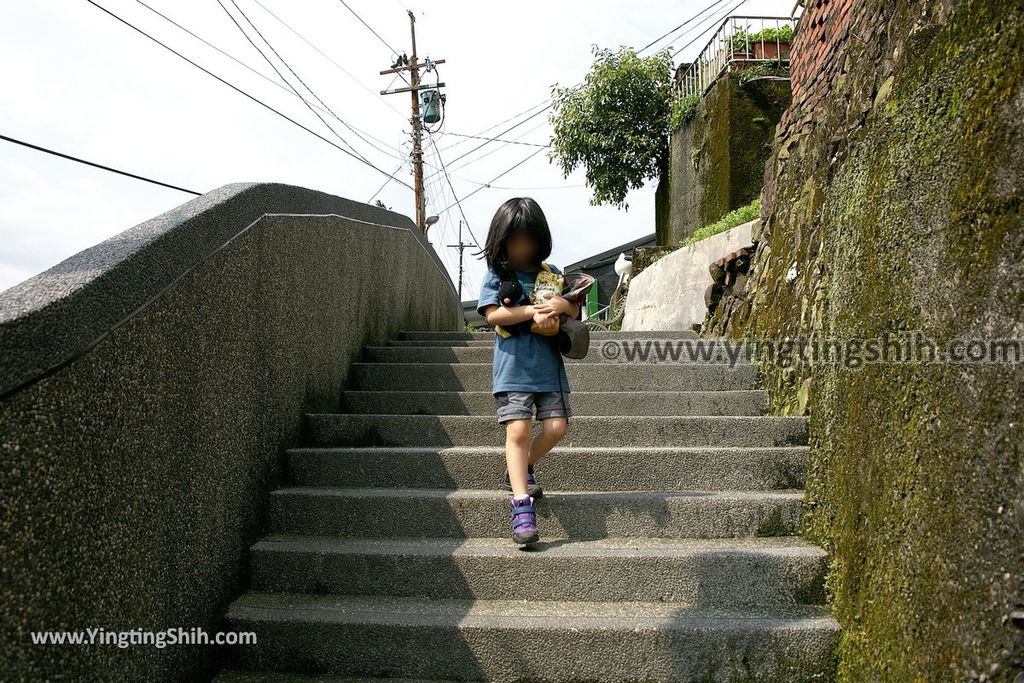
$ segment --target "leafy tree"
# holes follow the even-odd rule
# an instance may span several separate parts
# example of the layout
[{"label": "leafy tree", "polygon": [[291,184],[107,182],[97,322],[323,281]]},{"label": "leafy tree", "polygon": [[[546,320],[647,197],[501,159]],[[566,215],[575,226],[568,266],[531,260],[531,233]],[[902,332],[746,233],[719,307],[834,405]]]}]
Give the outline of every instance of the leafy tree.
[{"label": "leafy tree", "polygon": [[672,59],[668,49],[648,57],[639,57],[634,49],[623,46],[617,51],[595,47],[593,66],[582,84],[567,88],[554,87],[552,91],[553,109],[550,118],[553,128],[551,155],[566,177],[579,166],[585,167],[587,184],[594,190],[590,205],[611,204],[628,211],[627,191],[642,187],[646,180],[658,178],[659,182],[656,194],[656,221],[659,226],[668,219],[668,165]]}]

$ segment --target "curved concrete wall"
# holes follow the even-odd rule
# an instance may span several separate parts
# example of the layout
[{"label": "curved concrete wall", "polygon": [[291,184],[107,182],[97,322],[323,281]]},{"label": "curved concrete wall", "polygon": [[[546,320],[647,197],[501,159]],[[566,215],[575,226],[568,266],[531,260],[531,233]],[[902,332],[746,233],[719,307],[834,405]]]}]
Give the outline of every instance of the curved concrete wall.
[{"label": "curved concrete wall", "polygon": [[694,325],[701,325],[706,317],[705,291],[712,282],[709,270],[710,264],[734,251],[751,245],[752,221],[688,245],[683,246],[660,258],[630,280],[622,326],[622,331],[659,330],[691,330]]},{"label": "curved concrete wall", "polygon": [[293,186],[258,184],[225,186],[84,251],[0,295],[0,540],[3,679],[199,680],[211,671],[219,653],[214,646],[32,646],[31,631],[202,628],[213,635],[227,604],[244,586],[247,549],[261,527],[266,493],[280,482],[283,449],[298,443],[304,411],[335,409],[350,363],[364,343],[380,343],[402,329],[458,330],[462,323],[457,295],[440,261],[407,216]]}]

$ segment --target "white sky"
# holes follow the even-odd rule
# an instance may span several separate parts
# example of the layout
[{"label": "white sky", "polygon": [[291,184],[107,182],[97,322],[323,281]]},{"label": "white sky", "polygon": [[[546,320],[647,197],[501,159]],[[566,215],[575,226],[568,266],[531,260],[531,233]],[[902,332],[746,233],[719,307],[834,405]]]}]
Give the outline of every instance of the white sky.
[{"label": "white sky", "polygon": [[[244,97],[82,0],[35,0],[6,3],[4,21],[0,23],[0,62],[5,65],[4,101],[0,111],[0,134],[200,192],[233,182],[272,181],[308,187],[366,202],[387,178]],[[418,55],[447,60],[439,69],[447,96],[445,133],[475,134],[549,97],[551,84],[570,85],[583,78],[592,60],[591,45],[641,47],[706,7],[713,0],[599,0],[494,2],[478,0],[347,0],[348,4],[399,52],[411,50],[406,7],[416,14]],[[0,140],[0,291],[7,288],[100,241],[190,200],[191,196],[64,160]],[[382,141],[373,143],[395,155],[409,151],[409,95],[374,96],[393,80],[377,73],[392,63],[391,52],[337,0],[235,0],[276,49],[337,115],[354,127]],[[654,231],[654,183],[629,195],[629,211],[591,206],[581,170],[564,180],[543,151],[493,184],[462,203],[481,244],[496,206],[512,196],[534,196],[546,213],[554,237],[553,264],[564,265]],[[96,1],[224,78],[330,139],[334,136],[293,94],[273,85],[181,31],[134,0]],[[271,79],[278,78],[213,0],[145,0],[148,4]],[[435,137],[460,198],[514,164],[537,148],[492,143],[457,163],[451,161],[481,142],[438,133]],[[453,207],[429,233],[455,281],[458,273],[456,250],[442,246],[457,242],[459,211]],[[687,61],[708,41],[710,20],[693,23],[679,39],[668,38],[644,54],[669,44],[678,49],[701,35],[676,61]],[[363,143],[336,120],[323,116],[374,164],[391,174],[401,161]],[[788,16],[793,0],[750,0],[730,14]],[[546,112],[502,137],[546,144],[550,133]],[[414,216],[413,192],[392,181],[379,196],[390,208]],[[428,216],[453,203],[445,182],[427,169]],[[466,250],[464,300],[476,298],[484,266]],[[259,2],[347,70],[349,76],[284,27]],[[703,16],[714,17],[734,4],[727,1]],[[413,184],[408,166],[395,176]],[[425,159],[436,165],[431,145]],[[488,131],[491,137],[511,124]]]}]

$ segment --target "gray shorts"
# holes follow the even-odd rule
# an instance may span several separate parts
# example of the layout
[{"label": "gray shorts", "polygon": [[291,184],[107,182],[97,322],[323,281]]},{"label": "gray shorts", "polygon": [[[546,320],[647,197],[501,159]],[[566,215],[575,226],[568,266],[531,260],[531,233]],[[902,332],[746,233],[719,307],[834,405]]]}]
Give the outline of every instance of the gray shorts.
[{"label": "gray shorts", "polygon": [[534,417],[534,407],[536,407],[536,417],[538,421],[554,417],[572,417],[572,412],[569,397],[569,392],[561,392],[561,400],[557,391],[539,392],[513,391],[505,391],[494,394],[498,420],[499,424],[514,419],[530,419]]}]

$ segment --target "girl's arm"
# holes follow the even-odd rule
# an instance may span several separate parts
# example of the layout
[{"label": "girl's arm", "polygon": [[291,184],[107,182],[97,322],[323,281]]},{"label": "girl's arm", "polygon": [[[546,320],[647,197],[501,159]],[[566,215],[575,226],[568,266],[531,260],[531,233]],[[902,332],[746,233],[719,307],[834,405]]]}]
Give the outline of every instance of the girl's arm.
[{"label": "girl's arm", "polygon": [[493,304],[484,309],[484,317],[489,325],[510,325],[533,318],[537,312],[535,308],[532,304],[510,307],[501,307]]},{"label": "girl's arm", "polygon": [[580,309],[578,305],[558,295],[554,295],[536,307],[536,311],[544,313],[554,311],[565,314],[571,318],[579,318]]}]

